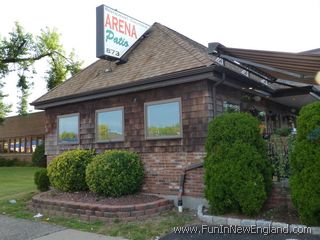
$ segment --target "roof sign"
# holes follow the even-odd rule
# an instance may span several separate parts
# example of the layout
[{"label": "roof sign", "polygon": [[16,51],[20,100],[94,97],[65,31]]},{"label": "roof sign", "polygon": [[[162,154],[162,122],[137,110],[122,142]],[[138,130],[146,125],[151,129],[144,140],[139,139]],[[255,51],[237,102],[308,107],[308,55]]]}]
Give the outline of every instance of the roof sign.
[{"label": "roof sign", "polygon": [[96,8],[96,56],[99,58],[105,58],[109,57],[113,58],[120,59],[137,40],[147,31],[150,26],[140,21],[130,17],[111,8],[104,5],[102,5]]}]

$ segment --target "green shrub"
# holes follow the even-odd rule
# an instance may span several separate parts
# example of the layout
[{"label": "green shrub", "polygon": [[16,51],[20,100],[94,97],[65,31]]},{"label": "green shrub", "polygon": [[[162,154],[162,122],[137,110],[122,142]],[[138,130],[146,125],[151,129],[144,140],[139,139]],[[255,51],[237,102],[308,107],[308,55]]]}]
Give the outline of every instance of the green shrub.
[{"label": "green shrub", "polygon": [[280,128],[276,129],[275,134],[280,136],[285,137],[289,136],[291,132],[291,128],[287,127],[282,127],[284,128]]},{"label": "green shrub", "polygon": [[0,167],[17,167],[15,166],[21,167],[25,167],[32,166],[32,163],[27,161],[21,161],[15,158],[11,159],[7,159],[2,157],[0,157]]},{"label": "green shrub", "polygon": [[318,102],[306,106],[301,109],[300,114],[297,120],[297,137],[295,141],[294,147],[290,155],[290,168],[291,174],[290,181],[292,201],[297,209],[301,219],[304,224],[313,225],[320,225],[320,148],[319,139],[313,135],[320,127],[320,103]]},{"label": "green shrub", "polygon": [[266,146],[264,141],[261,136],[259,126],[259,121],[254,117],[247,113],[226,113],[221,115],[214,118],[214,120],[209,123],[208,130],[207,140],[206,145],[206,150],[207,154],[214,153],[216,147],[219,143],[223,142],[227,142],[231,144],[239,140],[247,143],[250,145],[255,146],[260,153],[264,155],[266,154]]},{"label": "green shrub", "polygon": [[144,179],[144,169],[143,164],[138,155],[138,154],[126,151],[113,150],[111,151],[107,151],[104,153],[97,155],[93,160],[88,166],[86,172],[86,181],[91,191],[108,197],[118,197],[124,195],[133,194],[140,190]]},{"label": "green shrub", "polygon": [[[320,144],[320,134],[316,134],[320,129],[320,102],[315,102],[303,107],[299,113],[299,116],[297,120],[297,141],[308,139],[317,143]],[[313,137],[314,134],[319,136]]]},{"label": "green shrub", "polygon": [[211,212],[218,213],[229,213],[236,212],[243,213],[247,215],[254,215],[258,213],[266,199],[272,183],[272,169],[270,164],[267,160],[266,148],[259,131],[259,122],[253,117],[244,113],[228,113],[219,116],[212,120],[209,125],[206,147],[207,154],[204,165],[205,173],[205,195],[209,203]]},{"label": "green shrub", "polygon": [[48,167],[48,174],[50,181],[51,185],[55,188],[62,191],[72,192],[77,191],[83,191],[89,189],[85,181],[85,171],[87,166],[91,161],[94,155],[94,152],[90,150],[73,150],[71,151],[67,151],[54,158]]},{"label": "green shrub", "polygon": [[32,162],[34,165],[35,166],[42,167],[46,167],[46,162],[45,149],[44,144],[40,144],[42,145],[38,145],[32,155]]},{"label": "green shrub", "polygon": [[47,191],[49,190],[50,182],[47,173],[47,169],[43,168],[35,172],[34,179],[35,184],[37,185],[37,189],[42,192]]}]

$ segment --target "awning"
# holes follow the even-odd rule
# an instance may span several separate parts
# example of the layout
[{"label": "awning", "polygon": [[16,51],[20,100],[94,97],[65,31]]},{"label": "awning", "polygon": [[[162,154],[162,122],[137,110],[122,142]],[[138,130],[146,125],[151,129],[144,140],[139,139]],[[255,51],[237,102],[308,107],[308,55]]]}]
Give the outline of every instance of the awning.
[{"label": "awning", "polygon": [[320,85],[320,84],[316,82],[315,78],[320,69],[320,56],[319,49],[312,50],[300,53],[293,53],[269,51],[255,50],[248,49],[228,48],[218,43],[211,43],[209,46],[209,53],[215,53],[224,58],[229,60],[238,62],[247,66],[261,71],[274,78],[275,82],[278,79],[288,80],[307,84]]}]

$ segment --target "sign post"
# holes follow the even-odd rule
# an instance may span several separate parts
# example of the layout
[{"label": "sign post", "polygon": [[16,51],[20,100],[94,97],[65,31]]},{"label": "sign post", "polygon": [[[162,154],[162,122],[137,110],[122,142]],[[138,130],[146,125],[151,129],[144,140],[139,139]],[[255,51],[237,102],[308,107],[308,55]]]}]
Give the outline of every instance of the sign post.
[{"label": "sign post", "polygon": [[96,8],[96,25],[97,29],[96,36],[96,54],[97,58],[108,58],[120,59],[141,36],[147,31],[150,26],[138,20],[128,16],[113,9],[104,5],[102,5]]}]

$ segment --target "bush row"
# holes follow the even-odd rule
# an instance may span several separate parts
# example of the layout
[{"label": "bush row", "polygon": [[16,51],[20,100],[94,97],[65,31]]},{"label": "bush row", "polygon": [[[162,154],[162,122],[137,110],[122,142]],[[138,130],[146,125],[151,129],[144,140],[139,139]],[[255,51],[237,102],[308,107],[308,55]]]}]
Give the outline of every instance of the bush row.
[{"label": "bush row", "polygon": [[70,192],[81,191],[85,191],[89,190],[95,193],[109,197],[118,197],[122,195],[132,194],[140,190],[144,177],[144,168],[138,154],[126,151],[114,150],[105,152],[97,155],[91,150],[73,150],[71,151],[67,151],[56,157],[48,166],[48,175],[51,185],[58,190]]}]

